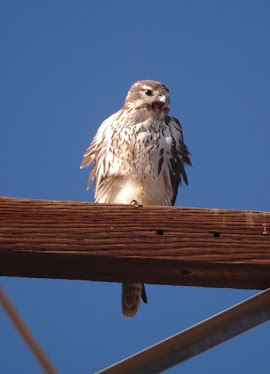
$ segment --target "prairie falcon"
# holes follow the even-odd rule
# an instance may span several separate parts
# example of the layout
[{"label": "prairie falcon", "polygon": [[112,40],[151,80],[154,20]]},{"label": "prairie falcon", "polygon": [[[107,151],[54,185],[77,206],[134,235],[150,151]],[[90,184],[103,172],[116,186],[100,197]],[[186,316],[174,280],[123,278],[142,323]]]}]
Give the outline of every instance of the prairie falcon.
[{"label": "prairie falcon", "polygon": [[[184,166],[191,164],[189,151],[183,140],[183,135],[180,123],[176,118],[168,116],[169,108],[169,91],[165,85],[159,82],[151,80],[142,80],[133,84],[129,90],[123,107],[104,121],[100,126],[96,134],[85,153],[81,164],[81,168],[86,166],[93,165],[87,184],[88,188],[95,177],[95,201],[99,203],[122,204],[137,203],[141,205],[174,205],[176,199],[178,187],[182,180],[188,185],[187,177]],[[122,284],[122,311],[124,315],[130,317],[135,315],[140,303],[140,298],[147,302],[144,285],[139,284]]]}]

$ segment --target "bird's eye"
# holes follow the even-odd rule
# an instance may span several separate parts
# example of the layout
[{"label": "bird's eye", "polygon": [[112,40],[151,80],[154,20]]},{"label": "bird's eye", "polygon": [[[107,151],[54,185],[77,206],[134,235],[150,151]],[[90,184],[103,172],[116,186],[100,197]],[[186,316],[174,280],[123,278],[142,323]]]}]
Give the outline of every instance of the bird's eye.
[{"label": "bird's eye", "polygon": [[151,96],[153,95],[153,92],[151,90],[147,89],[146,88],[145,93],[146,95]]}]

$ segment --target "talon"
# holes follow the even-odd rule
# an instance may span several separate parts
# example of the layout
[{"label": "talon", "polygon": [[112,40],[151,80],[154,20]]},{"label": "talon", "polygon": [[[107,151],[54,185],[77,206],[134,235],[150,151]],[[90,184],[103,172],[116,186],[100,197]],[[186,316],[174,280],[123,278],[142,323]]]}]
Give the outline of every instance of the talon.
[{"label": "talon", "polygon": [[145,289],[145,285],[143,283],[142,286],[142,290],[141,297],[144,303],[147,303],[147,297]]},{"label": "talon", "polygon": [[130,203],[130,205],[133,205],[137,207],[141,207],[142,205],[138,203],[138,201],[134,199],[134,201],[133,199]]}]

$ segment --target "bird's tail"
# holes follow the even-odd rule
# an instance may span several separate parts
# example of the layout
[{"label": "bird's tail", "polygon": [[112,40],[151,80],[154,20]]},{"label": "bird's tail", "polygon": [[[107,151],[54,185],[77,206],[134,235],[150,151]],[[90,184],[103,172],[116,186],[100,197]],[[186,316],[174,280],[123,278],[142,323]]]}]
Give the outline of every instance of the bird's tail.
[{"label": "bird's tail", "polygon": [[147,298],[144,285],[143,284],[135,283],[126,283],[122,284],[122,312],[124,316],[131,317],[135,316],[137,312],[138,308],[140,304],[140,297],[146,304],[147,302]]}]

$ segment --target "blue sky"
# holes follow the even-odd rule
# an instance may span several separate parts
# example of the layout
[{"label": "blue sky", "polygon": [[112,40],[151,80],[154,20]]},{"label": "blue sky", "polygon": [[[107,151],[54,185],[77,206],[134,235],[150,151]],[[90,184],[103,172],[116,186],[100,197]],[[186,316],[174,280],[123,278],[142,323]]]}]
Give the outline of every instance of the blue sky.
[{"label": "blue sky", "polygon": [[[79,169],[82,155],[101,122],[121,107],[128,89],[133,82],[140,79],[160,80],[169,87],[171,95],[171,114],[180,119],[183,127],[185,141],[191,150],[193,167],[188,169],[189,187],[180,189],[176,205],[199,207],[256,210],[270,210],[269,195],[270,185],[269,170],[270,148],[269,104],[270,100],[270,4],[267,0],[205,1],[159,1],[16,1],[0,3],[0,120],[1,126],[0,149],[0,195],[5,196],[46,199],[93,201],[93,190],[86,191],[88,171]],[[125,319],[120,312],[120,284],[77,281],[12,278],[3,278],[1,282],[36,336],[61,373],[90,373],[99,370],[250,296],[257,291],[147,285],[148,305],[142,306],[135,319]],[[187,374],[202,372],[218,373],[269,373],[269,323],[257,328],[167,372]],[[7,374],[43,372],[1,310],[0,371]]]}]

